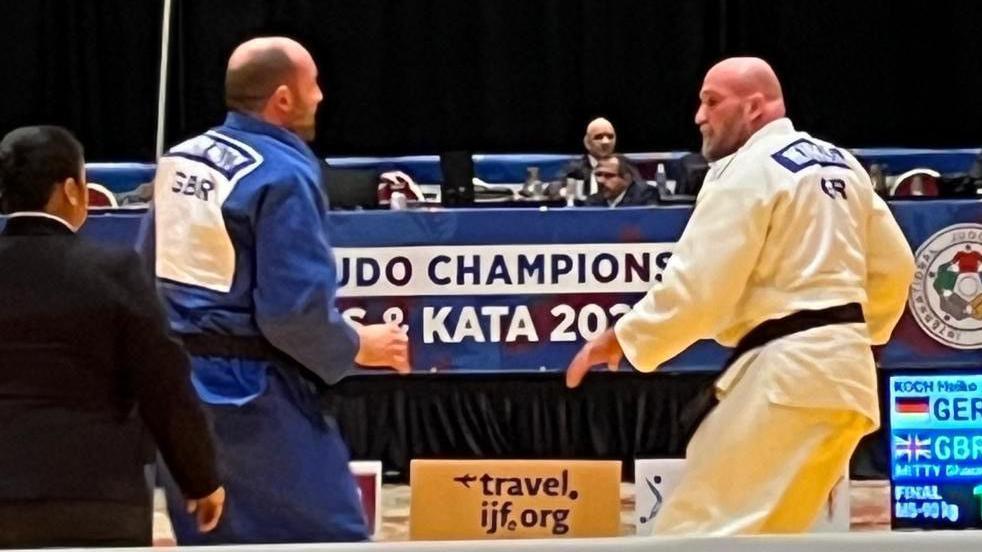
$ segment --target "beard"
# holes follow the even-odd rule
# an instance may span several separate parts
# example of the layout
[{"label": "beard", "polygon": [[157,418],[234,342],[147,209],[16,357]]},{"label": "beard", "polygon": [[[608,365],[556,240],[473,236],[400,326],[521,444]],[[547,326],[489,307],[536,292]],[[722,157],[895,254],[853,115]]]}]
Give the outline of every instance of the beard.
[{"label": "beard", "polygon": [[312,142],[316,135],[316,105],[313,109],[303,108],[297,109],[290,123],[287,128],[306,142]]},{"label": "beard", "polygon": [[704,158],[709,162],[714,162],[726,155],[720,155],[716,150],[713,144],[704,138],[702,144],[701,149],[701,153]]},{"label": "beard", "polygon": [[313,141],[316,136],[316,126],[313,124],[306,124],[302,125],[295,125],[291,127],[291,130],[303,140],[308,143]]},{"label": "beard", "polygon": [[736,152],[747,140],[750,136],[746,132],[741,130],[737,133],[731,132],[725,135],[718,134],[715,136],[716,140],[711,140],[703,136],[701,151],[704,158],[710,162],[714,162],[720,159]]},{"label": "beard", "polygon": [[610,187],[604,186],[602,189],[602,194],[604,198],[608,200],[612,200],[616,198],[628,188],[626,184],[618,188],[614,187]]}]

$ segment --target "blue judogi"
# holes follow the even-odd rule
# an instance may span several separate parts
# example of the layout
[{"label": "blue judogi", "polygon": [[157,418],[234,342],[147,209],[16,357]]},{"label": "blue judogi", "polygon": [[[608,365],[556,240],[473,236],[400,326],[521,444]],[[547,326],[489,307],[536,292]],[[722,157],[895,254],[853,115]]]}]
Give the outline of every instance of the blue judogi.
[{"label": "blue judogi", "polygon": [[164,298],[172,329],[183,336],[192,356],[192,380],[215,430],[222,484],[228,489],[225,515],[214,533],[199,535],[179,493],[168,483],[168,506],[180,544],[355,541],[368,539],[367,530],[353,477],[348,468],[348,452],[332,420],[324,418],[318,404],[317,385],[337,383],[352,367],[358,345],[357,334],[341,317],[334,304],[337,276],[325,225],[327,207],[321,191],[319,163],[305,143],[289,131],[233,111],[223,125],[174,147],[160,159],[154,185],[155,263],[158,286]]}]

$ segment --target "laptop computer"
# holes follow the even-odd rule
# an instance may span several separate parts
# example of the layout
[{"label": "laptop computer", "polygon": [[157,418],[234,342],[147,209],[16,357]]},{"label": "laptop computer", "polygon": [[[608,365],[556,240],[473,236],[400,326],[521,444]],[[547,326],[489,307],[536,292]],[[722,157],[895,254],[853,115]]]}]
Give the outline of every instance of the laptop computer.
[{"label": "laptop computer", "polygon": [[332,167],[322,162],[322,185],[332,209],[373,209],[378,208],[377,192],[378,188],[378,171],[370,169],[357,169]]}]

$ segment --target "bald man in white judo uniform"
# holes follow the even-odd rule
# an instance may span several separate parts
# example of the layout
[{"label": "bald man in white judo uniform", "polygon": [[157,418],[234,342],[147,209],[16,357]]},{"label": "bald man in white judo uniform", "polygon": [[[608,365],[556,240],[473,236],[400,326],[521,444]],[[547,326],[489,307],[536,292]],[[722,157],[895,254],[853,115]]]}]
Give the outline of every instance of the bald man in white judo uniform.
[{"label": "bald man in white judo uniform", "polygon": [[715,65],[706,75],[695,120],[703,136],[702,153],[712,164],[690,220],[660,281],[609,331],[584,346],[567,369],[567,385],[575,388],[593,365],[605,363],[614,368],[624,354],[639,371],[652,371],[699,339],[711,338],[736,349],[715,388],[720,401],[699,427],[687,448],[687,471],[655,520],[654,534],[703,534],[718,535],[803,532],[811,526],[862,436],[879,426],[876,374],[870,346],[886,342],[903,311],[915,267],[910,248],[885,203],[875,193],[867,173],[849,152],[796,130],[786,117],[780,83],[768,63],[756,58],[730,58]]}]

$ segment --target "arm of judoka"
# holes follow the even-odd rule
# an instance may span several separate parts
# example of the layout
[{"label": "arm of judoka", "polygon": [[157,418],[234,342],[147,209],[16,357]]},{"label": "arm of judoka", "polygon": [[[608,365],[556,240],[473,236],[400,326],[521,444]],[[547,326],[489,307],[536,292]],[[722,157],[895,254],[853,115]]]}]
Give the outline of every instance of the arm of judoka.
[{"label": "arm of judoka", "polygon": [[364,325],[356,327],[358,333],[360,344],[355,360],[361,366],[372,368],[392,368],[399,373],[409,373],[411,369],[408,356],[408,338],[407,329],[393,323],[385,323],[381,324]]},{"label": "arm of judoka", "polygon": [[626,357],[639,371],[651,371],[681,352],[697,340],[714,337],[721,329],[720,324],[729,318],[736,303],[742,294],[760,253],[770,221],[771,204],[764,192],[765,181],[719,181],[704,189],[682,236],[676,246],[661,279],[615,326],[616,337]]},{"label": "arm of judoka", "polygon": [[909,290],[915,271],[915,263],[909,244],[885,202],[878,196],[874,195],[872,212],[869,220],[867,244],[867,292],[868,300],[865,306],[865,315],[872,342],[877,345],[887,342],[905,307]]},{"label": "arm of judoka", "polygon": [[256,321],[263,335],[276,347],[313,372],[326,383],[332,384],[338,381],[352,369],[359,342],[355,329],[348,325],[336,308],[337,273],[325,226],[323,201],[308,183],[299,180],[270,187],[258,208],[255,221],[256,269],[254,297]]}]

